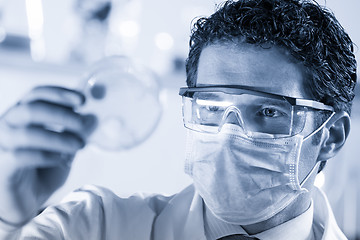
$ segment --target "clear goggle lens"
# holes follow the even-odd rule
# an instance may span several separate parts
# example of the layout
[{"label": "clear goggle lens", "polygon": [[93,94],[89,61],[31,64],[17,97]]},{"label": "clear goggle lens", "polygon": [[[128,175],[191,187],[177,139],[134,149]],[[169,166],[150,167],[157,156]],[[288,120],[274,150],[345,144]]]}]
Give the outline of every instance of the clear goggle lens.
[{"label": "clear goggle lens", "polygon": [[265,96],[246,94],[234,95],[221,92],[196,92],[189,96],[183,96],[183,109],[184,123],[185,127],[196,131],[212,133],[219,133],[224,123],[232,123],[241,126],[245,134],[251,137],[256,138],[284,137],[293,136],[299,133],[303,130],[305,124],[307,107],[292,105],[285,99],[279,98],[273,98]]}]

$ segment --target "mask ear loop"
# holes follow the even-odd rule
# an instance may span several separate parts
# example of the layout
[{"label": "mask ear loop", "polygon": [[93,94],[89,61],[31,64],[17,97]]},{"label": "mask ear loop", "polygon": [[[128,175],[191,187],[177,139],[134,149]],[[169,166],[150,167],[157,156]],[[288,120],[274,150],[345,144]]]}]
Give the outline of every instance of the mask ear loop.
[{"label": "mask ear loop", "polygon": [[313,174],[318,167],[320,165],[322,161],[317,161],[316,163],[310,171],[302,181],[300,184],[300,187],[304,187],[303,186]]},{"label": "mask ear loop", "polygon": [[[310,171],[302,181],[300,184],[301,188],[304,185],[313,174],[316,169],[318,169],[318,167],[321,163],[323,161],[317,161],[315,165],[314,165]],[[333,112],[325,122],[318,128],[310,134],[304,138],[303,137],[303,141],[305,141],[311,137],[312,136],[319,132],[330,120],[335,114],[335,112]]]}]

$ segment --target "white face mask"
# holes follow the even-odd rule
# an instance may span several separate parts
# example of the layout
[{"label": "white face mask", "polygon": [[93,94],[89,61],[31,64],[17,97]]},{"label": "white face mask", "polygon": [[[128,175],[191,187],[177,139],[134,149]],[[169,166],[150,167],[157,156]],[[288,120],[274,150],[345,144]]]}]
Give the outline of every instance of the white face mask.
[{"label": "white face mask", "polygon": [[[267,220],[282,210],[301,194],[308,191],[299,182],[298,173],[298,164],[301,147],[304,140],[301,135],[286,138],[254,140],[242,134],[241,127],[231,124],[225,124],[220,133],[216,134],[201,133],[188,130],[187,154],[184,171],[192,177],[196,189],[214,215],[226,222],[239,225],[247,225]],[[309,176],[317,166],[314,167]]]}]

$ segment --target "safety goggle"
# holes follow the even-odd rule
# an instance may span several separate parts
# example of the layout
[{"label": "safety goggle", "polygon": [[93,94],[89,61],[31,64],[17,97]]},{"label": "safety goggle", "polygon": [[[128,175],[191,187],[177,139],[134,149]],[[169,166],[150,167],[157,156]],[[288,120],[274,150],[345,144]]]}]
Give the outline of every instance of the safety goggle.
[{"label": "safety goggle", "polygon": [[306,113],[311,110],[323,110],[333,112],[334,108],[317,101],[290,97],[265,92],[257,90],[248,86],[227,86],[207,86],[184,88],[180,88],[179,95],[182,95],[183,109],[183,118],[185,127],[199,132],[216,133],[220,132],[224,123],[232,123],[241,126],[245,134],[254,138],[275,138],[293,136],[302,132],[306,121]]}]

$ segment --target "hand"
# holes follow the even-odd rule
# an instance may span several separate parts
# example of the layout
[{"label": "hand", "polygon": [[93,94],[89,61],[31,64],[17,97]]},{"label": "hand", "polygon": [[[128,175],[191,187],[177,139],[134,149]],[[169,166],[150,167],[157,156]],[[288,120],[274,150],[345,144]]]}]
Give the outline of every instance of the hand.
[{"label": "hand", "polygon": [[59,87],[49,86],[42,86],[34,89],[22,99],[19,103],[8,110],[5,114],[0,117],[0,218],[7,222],[15,224],[22,224],[36,215],[39,208],[51,195],[55,191],[64,184],[68,176],[73,158],[78,150],[84,147],[86,139],[95,127],[97,119],[92,115],[81,115],[74,110],[85,102],[84,96],[76,91]]}]

